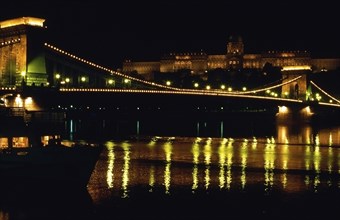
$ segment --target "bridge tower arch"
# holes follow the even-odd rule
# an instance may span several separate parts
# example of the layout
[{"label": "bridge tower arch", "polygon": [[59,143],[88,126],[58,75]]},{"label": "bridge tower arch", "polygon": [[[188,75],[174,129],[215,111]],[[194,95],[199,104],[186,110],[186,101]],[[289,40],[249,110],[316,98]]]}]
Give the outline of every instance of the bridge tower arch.
[{"label": "bridge tower arch", "polygon": [[306,98],[308,87],[308,75],[311,71],[311,67],[309,66],[283,66],[281,70],[283,81],[282,83],[285,83],[297,77],[301,76],[299,79],[291,83],[285,84],[282,87],[282,92],[281,96],[285,98],[292,98],[296,99],[305,100]]}]

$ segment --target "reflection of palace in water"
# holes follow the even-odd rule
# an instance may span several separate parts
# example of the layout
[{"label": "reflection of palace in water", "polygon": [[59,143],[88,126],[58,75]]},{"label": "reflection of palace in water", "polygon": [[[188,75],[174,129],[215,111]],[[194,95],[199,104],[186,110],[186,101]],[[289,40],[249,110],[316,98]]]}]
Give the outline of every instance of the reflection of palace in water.
[{"label": "reflection of palace in water", "polygon": [[307,51],[268,51],[258,54],[248,54],[244,53],[244,45],[241,37],[230,36],[227,46],[226,54],[210,55],[202,51],[197,53],[173,53],[167,54],[161,57],[160,61],[144,62],[138,62],[127,60],[123,63],[122,69],[124,73],[129,73],[136,71],[146,77],[144,78],[150,78],[154,72],[175,72],[182,69],[190,69],[193,74],[199,75],[203,74],[207,71],[219,68],[226,69],[262,69],[266,63],[271,64],[276,67],[295,66],[307,66],[316,72],[328,70],[334,70],[340,67],[340,59],[328,58],[312,58],[310,53]]}]

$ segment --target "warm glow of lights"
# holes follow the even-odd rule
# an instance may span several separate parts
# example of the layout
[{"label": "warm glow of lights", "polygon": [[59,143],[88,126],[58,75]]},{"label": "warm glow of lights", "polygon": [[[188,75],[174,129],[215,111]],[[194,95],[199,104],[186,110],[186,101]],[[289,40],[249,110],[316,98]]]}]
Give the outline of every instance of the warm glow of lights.
[{"label": "warm glow of lights", "polygon": [[265,178],[265,184],[266,190],[267,190],[273,186],[274,180],[274,175],[275,163],[274,165],[275,159],[275,144],[267,144],[265,145],[264,154],[264,160]]},{"label": "warm glow of lights", "polygon": [[221,87],[220,88],[224,90],[226,88],[225,85],[221,85]]},{"label": "warm glow of lights", "polygon": [[23,101],[21,97],[20,98],[20,94],[18,94],[15,99],[14,106],[15,107],[23,107]]},{"label": "warm glow of lights", "polygon": [[61,75],[60,74],[56,74],[55,77],[56,79],[60,79],[61,77]]},{"label": "warm glow of lights", "polygon": [[150,190],[148,191],[152,192],[155,182],[155,169],[154,165],[151,165],[150,168],[149,182]]},{"label": "warm glow of lights", "polygon": [[204,147],[204,163],[206,167],[205,172],[205,188],[208,189],[210,184],[210,167],[212,151],[211,146],[211,138],[209,138],[206,142],[205,146]]},{"label": "warm glow of lights", "polygon": [[311,151],[312,151],[310,146],[309,145],[305,147],[305,166],[306,170],[310,170],[310,166],[312,159],[311,155]]},{"label": "warm glow of lights", "polygon": [[192,147],[192,149],[191,151],[193,155],[193,161],[194,167],[193,165],[193,170],[192,174],[193,180],[192,190],[196,190],[198,187],[198,170],[199,158],[200,153],[199,144],[200,139],[199,139],[195,141]]},{"label": "warm glow of lights", "polygon": [[232,143],[234,142],[228,142],[228,144],[226,150],[226,163],[227,167],[226,180],[226,188],[229,189],[230,189],[232,181],[232,174],[231,170],[233,163],[232,159],[233,157],[233,147]]},{"label": "warm glow of lights", "polygon": [[168,194],[170,193],[171,177],[171,163],[172,147],[172,143],[170,142],[166,142],[163,147],[164,147],[165,156],[166,162],[166,164],[164,172],[164,179],[165,193]]},{"label": "warm glow of lights", "polygon": [[280,114],[284,114],[288,113],[288,108],[285,106],[279,106],[279,112]]},{"label": "warm glow of lights", "polygon": [[198,165],[196,164],[194,164],[192,174],[193,181],[192,188],[192,189],[193,194],[198,187]]},{"label": "warm glow of lights", "polygon": [[210,85],[207,85],[206,88],[208,90],[212,89],[211,88]]},{"label": "warm glow of lights", "polygon": [[197,88],[199,87],[199,84],[198,83],[194,83],[194,87]]},{"label": "warm glow of lights", "polygon": [[85,82],[86,81],[86,77],[82,76],[84,77],[81,77],[81,82]]},{"label": "warm glow of lights", "polygon": [[240,152],[241,162],[241,169],[242,167],[241,176],[241,182],[242,188],[243,190],[246,184],[246,171],[247,163],[248,151],[247,142],[243,142],[241,148]]},{"label": "warm glow of lights", "polygon": [[66,83],[69,83],[70,81],[69,77],[68,79],[67,77],[65,80]]},{"label": "warm glow of lights", "polygon": [[114,83],[114,80],[111,79],[107,82],[111,85]]},{"label": "warm glow of lights", "polygon": [[284,66],[282,67],[282,71],[290,71],[305,70],[311,70],[311,66],[305,65],[298,65],[296,66]]},{"label": "warm glow of lights", "polygon": [[222,143],[219,148],[218,152],[219,158],[219,165],[220,169],[219,174],[219,185],[220,189],[224,188],[225,184],[225,170],[226,154],[226,148],[225,143]]},{"label": "warm glow of lights", "polygon": [[38,18],[32,17],[22,17],[20,18],[12,19],[0,22],[0,29],[10,27],[22,25],[27,25],[34,26],[43,27],[43,22],[44,24],[45,19]]},{"label": "warm glow of lights", "polygon": [[166,85],[169,86],[171,85],[171,81],[166,81]]},{"label": "warm glow of lights", "polygon": [[316,87],[330,98],[338,103],[340,103],[340,100],[339,100],[334,97],[330,95],[325,91],[323,90],[317,85],[312,81],[309,82]]},{"label": "warm glow of lights", "polygon": [[22,77],[25,77],[26,75],[26,71],[22,71],[21,74]]},{"label": "warm glow of lights", "polygon": [[123,193],[122,198],[127,198],[128,196],[128,191],[129,175],[130,157],[130,146],[129,144],[124,142],[121,147],[123,148],[124,154],[123,175],[122,173],[122,187]]},{"label": "warm glow of lights", "polygon": [[114,147],[114,143],[112,142],[107,142],[106,145],[106,147],[108,151],[108,164],[106,178],[106,183],[107,181],[108,188],[113,188],[114,176],[114,162],[115,158]]}]

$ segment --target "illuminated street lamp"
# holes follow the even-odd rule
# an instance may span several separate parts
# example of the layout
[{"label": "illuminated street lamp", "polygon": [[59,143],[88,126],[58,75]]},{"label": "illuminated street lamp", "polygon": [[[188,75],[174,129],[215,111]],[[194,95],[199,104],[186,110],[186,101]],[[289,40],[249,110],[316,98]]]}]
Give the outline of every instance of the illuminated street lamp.
[{"label": "illuminated street lamp", "polygon": [[199,87],[199,85],[196,81],[196,83],[194,83],[194,87],[197,88]]},{"label": "illuminated street lamp", "polygon": [[109,79],[108,82],[109,85],[112,86],[113,86],[115,81],[113,79]]},{"label": "illuminated street lamp", "polygon": [[123,79],[125,80],[123,81],[126,86],[125,87],[125,88],[131,86],[131,80],[127,79]]},{"label": "illuminated street lamp", "polygon": [[171,85],[171,81],[167,80],[169,81],[166,81],[166,85],[169,86]]}]

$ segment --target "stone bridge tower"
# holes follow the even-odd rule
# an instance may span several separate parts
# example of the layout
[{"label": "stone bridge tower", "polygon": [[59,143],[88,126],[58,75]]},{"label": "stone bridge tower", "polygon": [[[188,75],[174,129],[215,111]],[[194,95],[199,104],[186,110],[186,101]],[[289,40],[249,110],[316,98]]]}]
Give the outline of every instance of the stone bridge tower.
[{"label": "stone bridge tower", "polygon": [[39,85],[47,83],[47,78],[44,51],[43,53],[45,27],[43,25],[45,20],[43,19],[31,17],[22,17],[20,18],[12,19],[0,22],[0,87],[10,87],[19,86],[23,83],[29,85]]},{"label": "stone bridge tower", "polygon": [[283,79],[283,83],[287,82],[297,77],[302,76],[296,81],[282,86],[282,97],[287,98],[293,98],[297,99],[306,100],[307,96],[308,79],[308,75],[311,71],[311,67],[307,65],[305,66],[286,66],[282,67],[281,71]]}]

